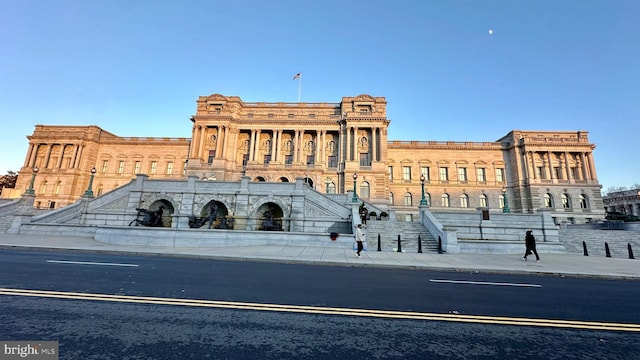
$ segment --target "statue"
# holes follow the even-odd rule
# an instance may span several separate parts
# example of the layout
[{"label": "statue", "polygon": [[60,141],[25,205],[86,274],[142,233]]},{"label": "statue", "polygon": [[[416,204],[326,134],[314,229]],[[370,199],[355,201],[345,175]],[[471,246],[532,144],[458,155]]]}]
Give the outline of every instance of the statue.
[{"label": "statue", "polygon": [[[136,208],[137,212],[137,217],[129,223],[129,227],[133,224],[137,226],[141,225],[149,227],[163,227],[162,219],[163,211],[166,206],[162,205],[155,211],[142,208]],[[139,216],[143,216],[142,220],[138,219]]]},{"label": "statue", "polygon": [[227,219],[227,218],[228,217],[224,216],[220,218],[220,220],[219,224],[214,227],[217,229],[233,229],[234,219],[232,218]]},{"label": "statue", "polygon": [[262,226],[262,230],[271,231],[281,231],[283,230],[281,224],[278,223],[274,221],[273,213],[269,208],[268,210],[264,212],[265,219],[263,222]]},{"label": "statue", "polygon": [[215,202],[212,202],[210,205],[210,209],[209,214],[206,221],[210,222],[209,223],[209,229],[211,229],[214,225],[215,222],[217,218],[218,211],[218,207]]}]

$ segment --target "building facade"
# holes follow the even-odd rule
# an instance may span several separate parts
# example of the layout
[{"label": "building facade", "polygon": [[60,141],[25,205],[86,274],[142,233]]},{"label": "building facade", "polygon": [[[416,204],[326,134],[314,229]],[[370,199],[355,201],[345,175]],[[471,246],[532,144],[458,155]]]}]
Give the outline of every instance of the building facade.
[{"label": "building facade", "polygon": [[631,215],[640,217],[640,188],[635,189],[612,192],[606,195],[603,200],[604,202],[604,207],[607,212],[618,212],[627,215]]},{"label": "building facade", "polygon": [[556,222],[580,223],[604,217],[604,208],[592,155],[595,145],[589,142],[588,132],[525,131],[515,130],[493,142],[391,141],[387,138],[390,121],[386,115],[386,98],[367,95],[344,97],[337,103],[284,103],[244,102],[238,96],[212,95],[198,97],[196,112],[191,118],[192,138],[122,138],[94,126],[37,126],[29,141],[29,149],[16,186],[16,192],[25,192],[33,179],[37,205],[53,208],[70,204],[83,195],[91,183],[94,193],[98,195],[122,185],[142,172],[153,178],[180,178],[192,175],[213,181],[238,181],[245,175],[254,181],[291,182],[303,177],[306,183],[320,192],[341,193],[354,190],[360,199],[388,212],[398,220],[413,221],[421,201],[434,209],[472,211],[481,208],[527,213],[543,210],[551,211]]}]

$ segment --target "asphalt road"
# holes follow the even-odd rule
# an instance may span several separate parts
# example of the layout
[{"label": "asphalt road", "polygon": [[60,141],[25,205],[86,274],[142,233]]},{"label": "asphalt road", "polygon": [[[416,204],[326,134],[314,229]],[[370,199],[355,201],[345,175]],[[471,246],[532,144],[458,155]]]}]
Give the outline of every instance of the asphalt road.
[{"label": "asphalt road", "polygon": [[629,359],[640,355],[640,327],[626,324],[640,324],[640,282],[533,276],[521,276],[279,264],[152,257],[137,257],[79,253],[0,251],[0,340],[58,340],[62,359],[367,359],[371,358],[532,359]]}]

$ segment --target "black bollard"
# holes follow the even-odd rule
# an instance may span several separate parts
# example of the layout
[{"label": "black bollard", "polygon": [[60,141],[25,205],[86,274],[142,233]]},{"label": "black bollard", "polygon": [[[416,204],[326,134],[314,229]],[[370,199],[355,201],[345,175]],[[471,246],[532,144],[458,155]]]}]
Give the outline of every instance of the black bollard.
[{"label": "black bollard", "polygon": [[398,241],[397,248],[397,252],[402,252],[401,245],[401,237],[399,233],[398,235]]},{"label": "black bollard", "polygon": [[439,235],[438,240],[438,252],[439,254],[443,254],[442,243],[441,237]]},{"label": "black bollard", "polygon": [[634,255],[633,254],[632,247],[630,243],[628,243],[628,247],[629,259],[635,259]]},{"label": "black bollard", "polygon": [[605,247],[606,257],[610,258],[611,256],[611,255],[608,243],[606,241],[605,243]]},{"label": "black bollard", "polygon": [[418,253],[422,253],[422,248],[421,237],[419,234],[418,239]]},{"label": "black bollard", "polygon": [[378,244],[377,251],[380,252],[381,250],[381,237],[379,233],[378,236]]},{"label": "black bollard", "polygon": [[583,250],[584,256],[589,256],[586,243],[587,242],[583,241]]}]

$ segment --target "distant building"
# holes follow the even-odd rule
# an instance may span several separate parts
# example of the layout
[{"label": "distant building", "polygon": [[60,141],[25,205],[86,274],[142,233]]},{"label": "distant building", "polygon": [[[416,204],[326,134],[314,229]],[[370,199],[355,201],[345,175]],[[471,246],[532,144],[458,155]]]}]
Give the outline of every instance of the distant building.
[{"label": "distant building", "polygon": [[628,215],[640,216],[640,188],[637,189],[613,192],[606,195],[603,199],[604,205],[606,212],[617,212]]},{"label": "distant building", "polygon": [[196,113],[192,118],[192,138],[135,138],[119,137],[96,126],[53,126],[37,125],[29,140],[29,148],[13,195],[24,193],[29,187],[33,168],[39,168],[35,180],[36,206],[52,208],[68,205],[81,197],[88,187],[92,168],[96,169],[92,192],[98,196],[130,181],[140,172],[156,179],[180,178],[194,174],[201,179],[235,181],[246,175],[254,181],[291,182],[301,176],[309,186],[323,193],[344,193],[355,189],[359,198],[387,211],[400,220],[413,221],[422,198],[422,182],[426,201],[431,208],[475,212],[477,208],[504,209],[517,213],[530,213],[542,210],[551,211],[556,222],[580,223],[604,217],[604,209],[592,153],[595,147],[585,131],[512,131],[496,141],[479,142],[429,141],[391,141],[386,138],[390,121],[386,115],[386,98],[366,95],[343,97],[339,103],[287,103],[243,102],[238,96],[214,95],[198,97]]}]

